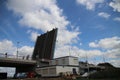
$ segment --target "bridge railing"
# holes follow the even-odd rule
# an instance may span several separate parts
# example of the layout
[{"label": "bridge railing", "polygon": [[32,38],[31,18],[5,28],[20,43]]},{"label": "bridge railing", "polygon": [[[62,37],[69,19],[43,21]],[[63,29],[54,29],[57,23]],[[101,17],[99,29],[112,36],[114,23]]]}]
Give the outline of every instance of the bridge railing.
[{"label": "bridge railing", "polygon": [[0,58],[12,58],[16,59],[14,58],[18,59],[29,60],[31,60],[31,56],[30,55],[22,56],[18,56],[5,53],[0,53]]}]

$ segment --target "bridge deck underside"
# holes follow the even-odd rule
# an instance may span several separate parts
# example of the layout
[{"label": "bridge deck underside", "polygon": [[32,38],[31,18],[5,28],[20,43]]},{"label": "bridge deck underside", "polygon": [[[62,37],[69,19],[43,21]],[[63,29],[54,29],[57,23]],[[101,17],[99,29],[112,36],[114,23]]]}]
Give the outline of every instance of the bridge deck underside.
[{"label": "bridge deck underside", "polygon": [[0,67],[21,67],[34,66],[36,65],[36,61],[28,60],[14,59],[10,59],[0,58]]}]

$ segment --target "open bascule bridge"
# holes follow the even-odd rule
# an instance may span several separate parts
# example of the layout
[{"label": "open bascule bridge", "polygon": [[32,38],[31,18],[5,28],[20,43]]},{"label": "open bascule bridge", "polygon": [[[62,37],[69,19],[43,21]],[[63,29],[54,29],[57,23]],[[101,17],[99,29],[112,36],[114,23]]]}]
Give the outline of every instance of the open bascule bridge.
[{"label": "open bascule bridge", "polygon": [[52,30],[40,35],[40,36],[37,37],[37,39],[34,49],[31,59],[23,59],[23,56],[20,60],[20,58],[10,58],[9,55],[5,54],[7,55],[0,55],[0,67],[12,67],[16,68],[16,72],[15,70],[16,73],[21,72],[25,72],[34,71],[36,67],[44,66],[49,65],[49,60],[53,59],[54,53],[55,44],[57,35],[57,28],[56,28]]}]

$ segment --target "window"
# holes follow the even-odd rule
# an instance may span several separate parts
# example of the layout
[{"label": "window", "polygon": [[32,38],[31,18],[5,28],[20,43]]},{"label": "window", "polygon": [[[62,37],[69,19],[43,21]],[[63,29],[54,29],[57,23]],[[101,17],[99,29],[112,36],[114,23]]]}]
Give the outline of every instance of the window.
[{"label": "window", "polygon": [[48,64],[53,65],[52,61],[52,60],[48,62],[50,63]]},{"label": "window", "polygon": [[48,69],[43,69],[42,72],[44,74],[48,74]]},{"label": "window", "polygon": [[49,68],[49,74],[56,74],[56,69],[54,68]]},{"label": "window", "polygon": [[65,59],[63,57],[62,62],[64,65],[65,63]]},{"label": "window", "polygon": [[78,63],[78,59],[76,58],[74,58],[74,63],[77,64]]},{"label": "window", "polygon": [[58,60],[56,60],[56,65],[58,65]]}]

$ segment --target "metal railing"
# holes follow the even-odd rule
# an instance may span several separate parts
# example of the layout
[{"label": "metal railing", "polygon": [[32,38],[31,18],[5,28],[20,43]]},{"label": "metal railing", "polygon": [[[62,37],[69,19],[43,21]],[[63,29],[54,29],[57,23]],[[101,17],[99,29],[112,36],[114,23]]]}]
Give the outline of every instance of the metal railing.
[{"label": "metal railing", "polygon": [[31,56],[30,55],[22,56],[18,55],[20,56],[14,55],[13,55],[6,53],[0,53],[0,58],[6,58],[17,59],[30,60],[31,60]]}]

